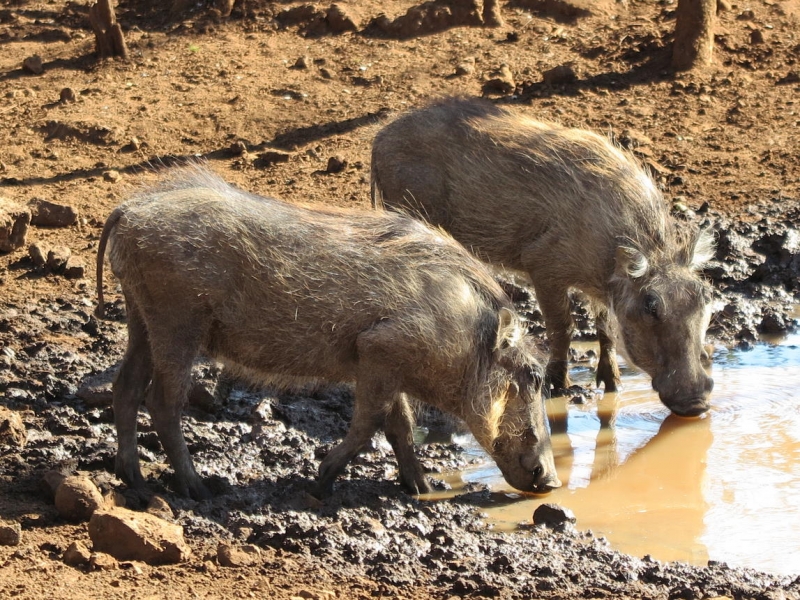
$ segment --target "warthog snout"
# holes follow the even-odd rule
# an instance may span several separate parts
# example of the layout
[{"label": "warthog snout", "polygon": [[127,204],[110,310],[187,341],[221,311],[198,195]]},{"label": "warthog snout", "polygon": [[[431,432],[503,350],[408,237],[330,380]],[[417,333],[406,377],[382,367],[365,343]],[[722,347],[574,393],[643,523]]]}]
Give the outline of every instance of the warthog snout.
[{"label": "warthog snout", "polygon": [[697,379],[695,386],[688,388],[680,385],[676,393],[675,388],[675,382],[668,376],[654,377],[653,382],[653,389],[659,393],[659,397],[663,404],[678,416],[689,417],[697,416],[710,409],[710,396],[714,386],[713,378],[702,372]]},{"label": "warthog snout", "polygon": [[548,443],[546,448],[533,452],[527,452],[516,459],[509,457],[509,461],[495,455],[495,461],[507,482],[514,487],[522,491],[541,493],[545,493],[561,486],[555,467],[552,451]]}]

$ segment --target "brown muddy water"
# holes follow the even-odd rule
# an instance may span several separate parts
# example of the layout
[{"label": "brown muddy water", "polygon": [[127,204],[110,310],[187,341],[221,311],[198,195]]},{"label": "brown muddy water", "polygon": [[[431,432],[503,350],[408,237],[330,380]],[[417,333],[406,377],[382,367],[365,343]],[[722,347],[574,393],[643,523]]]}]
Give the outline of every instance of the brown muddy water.
[{"label": "brown muddy water", "polygon": [[[773,344],[757,344],[749,350],[725,350],[716,352],[712,372],[715,382],[712,410],[701,418],[685,419],[671,415],[651,389],[649,377],[624,368],[622,392],[603,395],[578,403],[567,397],[548,400],[557,468],[564,487],[542,497],[524,496],[511,489],[488,458],[446,479],[456,490],[471,481],[490,485],[496,502],[484,508],[488,521],[500,530],[511,530],[521,523],[530,524],[534,508],[546,501],[570,508],[578,518],[576,527],[606,537],[615,549],[637,556],[649,555],[661,561],[677,560],[703,566],[710,560],[782,574],[800,574],[800,333]],[[573,378],[585,386],[591,383],[592,373],[588,368],[574,368]],[[483,454],[478,445],[468,438],[457,439],[477,455]]]}]

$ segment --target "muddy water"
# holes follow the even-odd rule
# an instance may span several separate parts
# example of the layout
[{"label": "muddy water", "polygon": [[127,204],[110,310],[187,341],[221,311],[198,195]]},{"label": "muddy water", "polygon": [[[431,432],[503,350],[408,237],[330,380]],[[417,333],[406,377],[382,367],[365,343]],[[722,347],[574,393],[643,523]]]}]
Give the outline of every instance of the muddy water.
[{"label": "muddy water", "polygon": [[[503,501],[483,509],[498,529],[512,529],[520,522],[530,523],[532,512],[541,502],[555,502],[574,510],[578,527],[607,538],[616,549],[638,556],[648,554],[659,560],[679,560],[702,566],[710,559],[782,574],[800,574],[800,334],[773,345],[758,345],[747,351],[724,351],[716,353],[713,370],[715,385],[712,410],[701,418],[683,419],[670,414],[650,388],[649,377],[626,370],[623,374],[624,389],[619,393],[602,395],[578,405],[566,397],[549,401],[557,468],[564,487],[544,497],[526,497],[515,494],[489,460],[457,475],[451,483],[475,481],[487,482]],[[574,378],[588,385],[591,375],[588,369],[575,369]],[[467,440],[471,451],[482,452]]]}]

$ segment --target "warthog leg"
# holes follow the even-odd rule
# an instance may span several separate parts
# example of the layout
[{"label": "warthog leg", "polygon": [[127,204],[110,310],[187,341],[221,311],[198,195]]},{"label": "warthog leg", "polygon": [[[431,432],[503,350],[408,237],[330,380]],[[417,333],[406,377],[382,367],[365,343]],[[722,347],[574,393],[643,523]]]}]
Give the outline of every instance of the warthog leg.
[{"label": "warthog leg", "polygon": [[603,383],[606,392],[616,392],[620,381],[620,371],[617,363],[616,348],[613,334],[610,330],[609,315],[607,309],[598,309],[596,312],[596,326],[600,348],[600,352],[596,374],[596,382],[598,386]]},{"label": "warthog leg", "polygon": [[205,499],[211,496],[195,469],[181,429],[182,410],[187,401],[189,391],[192,387],[191,367],[206,332],[196,325],[204,321],[201,317],[188,310],[178,316],[174,306],[170,307],[169,314],[158,313],[161,304],[154,302],[150,306],[150,322],[159,324],[149,328],[150,345],[153,356],[153,374],[150,392],[146,401],[157,434],[175,474],[177,492],[198,499]]},{"label": "warthog leg", "polygon": [[[569,297],[566,289],[553,290],[551,281],[546,287],[534,285],[536,296],[544,316],[550,348],[550,357],[546,369],[547,382],[556,390],[568,388],[571,384],[569,376],[569,349],[574,329],[574,324],[571,316]],[[549,280],[538,275],[536,280]]]},{"label": "warthog leg", "polygon": [[533,283],[536,297],[544,317],[550,350],[550,357],[546,370],[546,382],[556,390],[570,387],[568,355],[574,327],[568,291],[569,287],[558,283],[565,279],[559,265],[553,263],[551,259],[552,248],[559,242],[551,235],[545,234],[522,252],[522,262]]},{"label": "warthog leg", "polygon": [[136,306],[129,297],[125,297],[128,311],[128,345],[121,365],[115,377],[113,387],[113,406],[115,423],[118,434],[118,448],[115,463],[115,474],[134,488],[144,488],[144,480],[141,473],[137,449],[137,418],[139,406],[143,400],[152,376],[152,359],[146,329]]},{"label": "warthog leg", "polygon": [[181,429],[182,409],[191,386],[190,371],[191,363],[185,368],[161,374],[157,366],[154,371],[150,394],[147,403],[158,436],[176,476],[176,489],[179,493],[199,500],[210,498],[211,494],[196,471]]},{"label": "warthog leg", "polygon": [[388,407],[387,403],[374,401],[382,395],[373,395],[366,385],[359,380],[356,385],[354,412],[351,425],[343,441],[329,452],[320,465],[318,475],[316,495],[321,498],[330,494],[333,490],[333,483],[337,476],[343,472],[346,466],[363,448],[372,438],[385,422]]},{"label": "warthog leg", "polygon": [[390,412],[387,416],[385,426],[385,434],[393,449],[398,462],[400,481],[410,492],[415,494],[428,493],[432,491],[421,465],[414,452],[413,439],[414,413],[404,394],[398,394]]}]

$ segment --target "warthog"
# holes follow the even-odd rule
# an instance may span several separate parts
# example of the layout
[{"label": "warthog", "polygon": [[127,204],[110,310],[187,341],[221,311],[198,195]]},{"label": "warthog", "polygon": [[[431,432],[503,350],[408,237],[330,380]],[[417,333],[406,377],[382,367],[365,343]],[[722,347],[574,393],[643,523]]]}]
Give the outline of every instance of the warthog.
[{"label": "warthog", "polygon": [[221,362],[234,372],[255,381],[313,379],[356,382],[353,420],[345,439],[326,456],[319,467],[318,493],[330,492],[335,478],[381,427],[397,456],[400,481],[413,493],[431,490],[413,450],[413,416],[406,393],[463,419],[512,485],[520,490],[545,491],[558,485],[541,394],[542,368],[522,342],[520,319],[486,268],[455,241],[408,217],[372,211],[301,207],[239,191],[197,165],[178,170],[155,187],[142,191],[113,211],[106,222],[98,249],[97,278],[99,309],[103,308],[102,280],[103,258],[108,242],[111,267],[121,284],[127,308],[129,344],[112,389],[118,443],[115,472],[134,487],[144,485],[137,454],[136,424],[138,407],[144,397],[160,441],[175,472],[178,491],[200,499],[209,495],[195,469],[181,431],[180,417],[191,383],[191,366],[199,351]]},{"label": "warthog", "polygon": [[417,215],[446,230],[480,257],[502,267],[529,274],[546,322],[551,354],[546,373],[554,388],[569,387],[568,352],[574,326],[571,318],[568,290],[578,288],[594,302],[600,350],[596,378],[609,392],[618,389],[617,340],[629,360],[649,374],[662,402],[678,415],[697,415],[707,410],[713,382],[703,369],[709,358],[702,345],[709,320],[710,290],[697,273],[697,268],[714,254],[711,234],[677,223],[669,214],[662,194],[637,161],[605,138],[591,132],[537,121],[483,101],[447,100],[397,118],[377,133],[372,150],[372,206],[399,209]]}]

